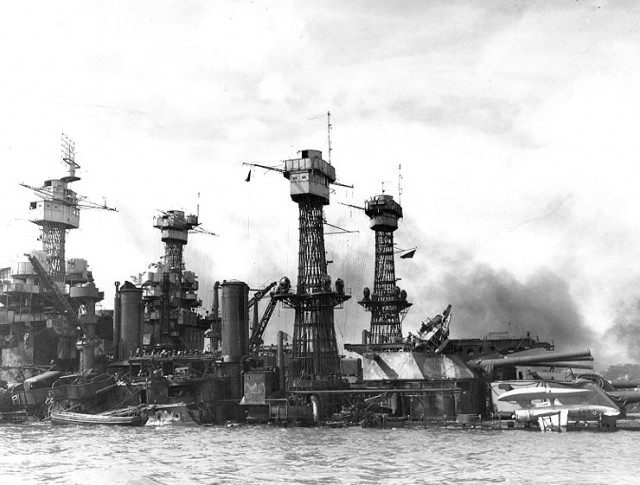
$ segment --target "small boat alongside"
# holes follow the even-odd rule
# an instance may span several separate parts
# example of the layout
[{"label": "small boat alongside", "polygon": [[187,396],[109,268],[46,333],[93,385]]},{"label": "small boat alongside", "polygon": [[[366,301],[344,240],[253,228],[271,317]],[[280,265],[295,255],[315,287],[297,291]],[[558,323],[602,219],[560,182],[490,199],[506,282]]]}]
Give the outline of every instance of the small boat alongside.
[{"label": "small boat alongside", "polygon": [[67,411],[52,411],[50,415],[51,423],[55,425],[109,425],[132,426],[144,426],[148,419],[148,416],[143,414],[121,415],[112,415],[79,413]]}]

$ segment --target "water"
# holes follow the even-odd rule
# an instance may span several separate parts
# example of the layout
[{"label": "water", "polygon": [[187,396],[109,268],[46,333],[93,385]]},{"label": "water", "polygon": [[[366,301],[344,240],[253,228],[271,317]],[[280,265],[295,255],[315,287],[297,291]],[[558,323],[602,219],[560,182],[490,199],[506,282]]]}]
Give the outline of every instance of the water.
[{"label": "water", "polygon": [[373,429],[275,428],[266,426],[216,427],[176,426],[129,428],[93,427],[55,427],[41,424],[0,426],[0,484],[122,484],[139,485],[172,484],[246,484],[250,483],[327,484],[423,483],[594,484],[639,483],[637,467],[640,448],[640,434],[628,431],[612,433],[587,432],[549,433],[521,430],[489,431],[472,430],[418,429],[377,430]]}]

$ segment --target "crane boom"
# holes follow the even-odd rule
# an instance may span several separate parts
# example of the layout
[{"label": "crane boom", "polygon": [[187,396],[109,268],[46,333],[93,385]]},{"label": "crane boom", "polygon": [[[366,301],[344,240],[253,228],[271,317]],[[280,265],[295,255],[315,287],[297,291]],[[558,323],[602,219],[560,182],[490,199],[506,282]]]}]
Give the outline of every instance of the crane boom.
[{"label": "crane boom", "polygon": [[268,304],[260,321],[257,327],[253,329],[252,335],[251,335],[249,343],[251,352],[255,352],[259,346],[263,343],[262,337],[269,321],[274,311],[277,304],[277,300],[272,297]]},{"label": "crane boom", "polygon": [[263,289],[256,291],[256,292],[252,298],[248,301],[248,307],[249,309],[266,295],[277,283],[278,282],[272,282],[267,286]]},{"label": "crane boom", "polygon": [[31,264],[38,275],[42,283],[52,295],[54,305],[59,312],[66,316],[70,323],[77,327],[82,327],[82,323],[78,317],[76,312],[69,303],[60,289],[54,282],[48,274],[38,259],[33,255],[25,254]]}]

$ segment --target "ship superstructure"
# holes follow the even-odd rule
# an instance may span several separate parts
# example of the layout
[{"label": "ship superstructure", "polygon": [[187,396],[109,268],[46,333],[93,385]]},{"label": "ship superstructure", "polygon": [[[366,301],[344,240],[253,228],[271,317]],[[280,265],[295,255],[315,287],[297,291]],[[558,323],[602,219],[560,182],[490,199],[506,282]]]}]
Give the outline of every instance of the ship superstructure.
[{"label": "ship superstructure", "polygon": [[160,230],[165,249],[164,255],[160,262],[151,264],[149,270],[141,274],[134,284],[127,282],[121,289],[117,288],[115,308],[132,307],[124,304],[117,299],[126,297],[127,301],[133,299],[138,302],[134,306],[142,315],[141,319],[134,318],[136,328],[132,331],[127,325],[123,326],[117,321],[124,316],[117,314],[114,323],[114,336],[116,352],[120,360],[126,360],[135,353],[158,351],[166,351],[170,352],[191,349],[204,350],[204,332],[210,328],[212,321],[196,312],[203,305],[197,294],[199,285],[196,273],[185,269],[183,254],[190,232],[213,234],[201,228],[197,215],[187,214],[180,210],[169,210],[154,218],[153,226]]},{"label": "ship superstructure", "polygon": [[153,272],[147,273],[143,285],[143,298],[145,306],[145,316],[146,332],[149,336],[148,344],[157,348],[172,349],[202,347],[202,341],[196,343],[186,331],[180,331],[180,325],[185,329],[196,325],[197,316],[194,310],[202,305],[202,301],[197,298],[198,285],[197,276],[194,272],[185,270],[183,259],[183,251],[188,239],[189,232],[199,227],[198,216],[178,210],[169,210],[154,218],[154,227],[161,231],[161,239],[165,246],[165,253],[162,262],[158,264]]},{"label": "ship superstructure", "polygon": [[[0,385],[0,419],[21,407],[24,415],[85,424],[116,424],[126,417],[137,417],[139,422],[221,424],[231,420],[281,423],[287,425],[319,423],[371,426],[422,426],[432,422],[474,425],[481,418],[496,417],[528,425],[537,420],[541,429],[565,428],[570,420],[595,422],[602,429],[614,429],[627,403],[640,402],[640,389],[617,388],[594,374],[573,375],[573,369],[593,369],[591,351],[551,353],[552,343],[497,334],[480,339],[449,339],[452,304],[437,316],[422,323],[417,335],[403,338],[402,321],[411,303],[396,283],[393,236],[403,215],[401,205],[384,193],[367,200],[363,209],[376,236],[373,293],[366,288],[359,304],[372,313],[370,327],[360,344],[346,344],[344,349],[358,353],[362,359],[341,359],[338,353],[333,310],[350,298],[341,278],[332,283],[328,273],[324,239],[324,206],[329,204],[330,184],[336,183],[335,168],[316,150],[302,150],[300,158],[285,161],[281,172],[290,182],[290,193],[299,210],[298,278],[294,289],[288,277],[253,291],[243,281],[227,280],[215,284],[212,314],[201,315],[197,276],[185,268],[183,254],[190,232],[203,232],[197,216],[173,209],[153,219],[166,249],[161,260],[131,282],[117,283],[112,325],[115,357],[104,375],[95,355],[99,332],[96,305],[104,296],[95,285],[85,259],[65,260],[66,232],[79,226],[79,209],[86,206],[68,184],[77,180],[73,143],[63,140],[63,159],[69,175],[46,181],[42,187],[29,187],[43,199],[31,204],[31,220],[40,227],[43,247],[12,267],[0,269],[0,346],[2,350],[1,378],[17,385]],[[295,310],[293,345],[286,346],[284,330],[279,331],[277,348],[265,349],[262,335],[278,301]],[[571,373],[566,379],[544,378],[542,372],[555,373],[559,367]],[[260,320],[257,303],[268,294],[271,298]],[[249,309],[253,309],[253,329],[249,330]],[[205,351],[204,338],[212,339]]]},{"label": "ship superstructure", "polygon": [[46,180],[42,187],[32,187],[22,184],[31,189],[42,199],[30,203],[30,220],[40,227],[40,238],[43,250],[47,256],[48,272],[53,280],[63,284],[65,275],[65,245],[67,231],[80,228],[80,213],[77,193],[69,188],[70,183],[80,180],[75,171],[80,167],[75,161],[75,144],[63,134],[62,141],[62,160],[68,167],[68,175],[57,179]]},{"label": "ship superstructure", "polygon": [[[248,285],[239,281],[226,281],[214,284],[214,301],[211,313],[198,311],[202,304],[197,294],[199,287],[196,273],[185,269],[183,255],[190,232],[213,234],[201,228],[197,215],[191,215],[179,210],[169,210],[154,218],[153,226],[160,230],[165,252],[160,262],[150,265],[150,270],[140,275],[134,281],[116,282],[113,328],[114,342],[114,361],[109,367],[109,371],[127,375],[128,383],[134,391],[124,397],[128,406],[146,406],[156,424],[175,422],[221,423],[229,419],[238,419],[237,404],[242,397],[241,390],[243,358],[247,355],[249,342]],[[211,340],[211,345],[205,349],[205,339]]]},{"label": "ship superstructure", "polygon": [[67,232],[80,227],[80,208],[96,208],[114,210],[103,205],[91,203],[70,188],[71,183],[81,179],[75,174],[79,166],[75,160],[75,144],[63,133],[62,140],[62,161],[67,167],[67,174],[59,179],[48,179],[39,187],[21,184],[34,192],[40,199],[30,203],[30,220],[39,227],[42,250],[27,254],[13,266],[0,269],[0,333],[2,337],[2,367],[0,371],[1,378],[10,382],[19,381],[30,375],[37,366],[54,365],[64,370],[77,368],[78,364],[76,350],[82,350],[82,365],[93,366],[94,360],[96,316],[95,304],[103,299],[103,294],[94,286],[92,274],[85,259],[77,258],[66,260],[65,248]]}]

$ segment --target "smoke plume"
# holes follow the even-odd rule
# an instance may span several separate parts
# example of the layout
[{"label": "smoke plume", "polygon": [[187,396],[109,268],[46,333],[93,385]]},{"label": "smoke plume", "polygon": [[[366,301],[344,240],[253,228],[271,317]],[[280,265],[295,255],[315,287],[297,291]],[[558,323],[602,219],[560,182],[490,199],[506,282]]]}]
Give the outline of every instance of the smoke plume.
[{"label": "smoke plume", "polygon": [[429,254],[423,254],[421,262],[417,257],[415,266],[406,268],[403,276],[414,299],[414,310],[431,316],[443,310],[448,303],[453,305],[451,332],[452,337],[483,337],[492,332],[508,332],[512,337],[524,336],[529,332],[531,336],[554,342],[557,350],[583,349],[589,346],[592,350],[599,345],[596,333],[587,326],[570,292],[569,285],[561,276],[547,269],[540,269],[524,280],[519,279],[509,271],[497,269],[476,261],[464,251],[433,245],[434,250]]},{"label": "smoke plume", "polygon": [[582,348],[594,345],[596,340],[593,331],[586,326],[569,292],[568,284],[557,275],[547,270],[540,270],[523,282],[518,281],[513,275],[505,271],[499,271],[484,265],[477,265],[460,272],[447,274],[444,280],[443,292],[454,306],[456,317],[455,333],[464,336],[483,336],[490,332],[507,331],[514,336],[524,335],[528,332],[542,340],[553,340],[558,349]]},{"label": "smoke plume", "polygon": [[640,298],[630,303],[624,303],[620,304],[618,312],[613,324],[608,333],[608,339],[611,340],[611,348],[615,348],[622,353],[626,353],[627,358],[634,362],[640,362],[639,358],[640,342]]}]

